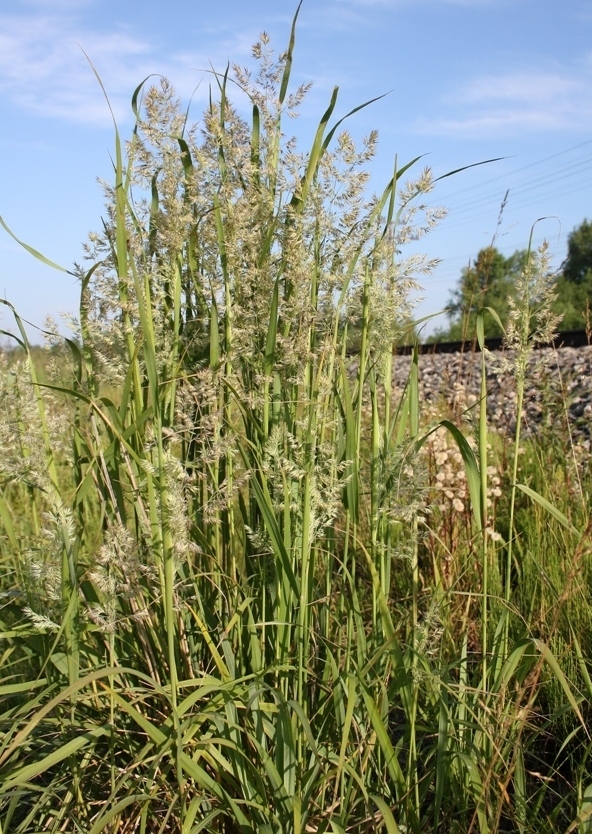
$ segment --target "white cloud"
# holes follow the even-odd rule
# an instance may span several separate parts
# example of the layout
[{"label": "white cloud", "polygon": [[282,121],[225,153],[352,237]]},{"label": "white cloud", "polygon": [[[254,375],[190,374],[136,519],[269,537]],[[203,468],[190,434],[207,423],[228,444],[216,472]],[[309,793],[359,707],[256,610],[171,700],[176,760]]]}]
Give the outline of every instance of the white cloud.
[{"label": "white cloud", "polygon": [[119,93],[135,69],[149,53],[149,45],[121,32],[109,33],[101,37],[78,28],[68,15],[53,14],[3,16],[0,37],[0,90],[1,94],[23,108],[39,114],[92,123],[106,123],[109,115],[99,87],[81,49],[86,51],[101,73],[106,87],[113,95],[113,104],[117,112],[120,108]]},{"label": "white cloud", "polygon": [[[103,94],[84,53],[88,56],[103,82],[116,117],[122,120],[130,116],[130,98],[137,85],[147,76],[154,73],[167,75],[182,96],[190,96],[212,61],[217,68],[225,66],[230,53],[235,60],[249,51],[252,41],[245,32],[231,41],[214,43],[209,53],[167,52],[166,45],[139,36],[122,27],[115,26],[109,30],[99,31],[86,25],[80,14],[86,4],[76,0],[26,0],[27,11],[19,14],[0,14],[0,96],[22,108],[39,115],[100,126],[109,126],[111,119]],[[205,83],[197,98],[206,97],[208,87]]]},{"label": "white cloud", "polygon": [[497,100],[509,102],[547,102],[552,103],[559,97],[564,97],[578,91],[581,83],[577,79],[556,73],[544,72],[534,73],[518,72],[513,74],[484,76],[469,83],[460,95],[467,103],[478,103]]},{"label": "white cloud", "polygon": [[572,67],[559,67],[552,71],[544,70],[520,71],[485,75],[474,79],[453,93],[449,93],[442,103],[446,111],[446,116],[416,123],[416,132],[478,139],[494,133],[508,135],[527,132],[569,130],[575,131],[588,130],[592,120],[592,63],[590,56]]}]

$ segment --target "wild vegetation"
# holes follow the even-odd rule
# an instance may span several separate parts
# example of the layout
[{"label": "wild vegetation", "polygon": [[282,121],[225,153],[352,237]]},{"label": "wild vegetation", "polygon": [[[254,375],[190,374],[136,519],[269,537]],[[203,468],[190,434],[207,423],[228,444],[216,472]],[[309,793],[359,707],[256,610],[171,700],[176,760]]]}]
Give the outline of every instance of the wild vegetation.
[{"label": "wild vegetation", "polygon": [[[366,164],[375,150],[375,133],[358,150],[334,116],[336,89],[307,154],[282,132],[307,90],[289,90],[295,29],[288,50],[276,60],[264,34],[254,48],[257,75],[235,67],[234,83],[248,98],[252,114],[249,124],[230,103],[230,73],[212,76],[215,95],[199,126],[191,128],[167,81],[133,95],[137,126],[124,152],[118,134],[103,230],[89,238],[89,266],[76,269],[82,292],[76,334],[35,360],[21,320],[14,311],[18,355],[1,354],[0,550],[1,580],[0,828],[3,834],[34,832],[259,832],[575,832],[592,831],[592,776],[590,769],[590,459],[557,437],[544,448],[521,440],[520,418],[529,350],[553,329],[553,288],[543,250],[525,257],[505,333],[515,372],[518,420],[513,439],[489,432],[485,403],[487,353],[482,352],[482,398],[451,413],[426,411],[419,400],[417,352],[399,398],[393,394],[392,351],[410,318],[409,292],[431,261],[403,257],[405,241],[428,230],[439,217],[421,204],[433,181],[428,170],[403,186],[415,163],[396,168],[381,196],[366,200]],[[347,358],[348,331],[359,331],[359,354]],[[474,322],[483,342],[485,311]]]}]

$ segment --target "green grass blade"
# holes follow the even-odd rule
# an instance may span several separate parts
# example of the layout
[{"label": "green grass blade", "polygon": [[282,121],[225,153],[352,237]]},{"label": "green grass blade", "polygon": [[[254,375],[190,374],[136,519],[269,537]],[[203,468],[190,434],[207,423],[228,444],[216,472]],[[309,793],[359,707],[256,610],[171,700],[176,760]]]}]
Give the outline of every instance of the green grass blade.
[{"label": "green grass blade", "polygon": [[290,38],[288,48],[285,55],[284,64],[284,69],[278,98],[280,105],[283,105],[287,93],[291,72],[295,42],[296,28],[298,17],[303,1],[304,0],[300,0],[293,18],[290,34]]},{"label": "green grass blade", "polygon": [[400,803],[405,796],[407,788],[405,778],[399,762],[397,754],[391,741],[390,736],[385,726],[376,703],[372,696],[365,686],[361,685],[361,691],[368,714],[379,745],[383,753],[386,766],[393,783],[397,799]]},{"label": "green grass blade", "polygon": [[[73,276],[74,277],[78,277],[75,273],[57,264],[49,259],[32,247],[25,243],[16,236],[5,222],[0,214],[0,224],[11,237],[23,248],[39,261],[57,270]],[[7,303],[4,300],[3,303]]]},{"label": "green grass blade", "polygon": [[107,727],[99,727],[79,735],[56,750],[39,760],[14,771],[7,771],[1,782],[0,792],[7,792],[16,787],[22,786],[31,780],[42,774],[76,753],[101,736],[108,735],[109,731]]},{"label": "green grass blade", "polygon": [[516,487],[546,510],[577,538],[581,537],[581,533],[568,519],[562,512],[536,491],[529,487],[523,484],[517,483]]},{"label": "green grass blade", "polygon": [[387,804],[384,799],[376,795],[371,795],[371,799],[375,803],[382,815],[384,825],[388,833],[389,834],[400,834],[400,829],[395,820],[391,809]]},{"label": "green grass blade", "polygon": [[547,645],[539,639],[532,641],[541,654],[543,659],[550,667],[556,679],[560,685],[574,713],[578,719],[587,737],[590,738],[590,733],[587,725],[578,706],[576,698],[556,658]]},{"label": "green grass blade", "polygon": [[424,436],[419,439],[416,445],[417,451],[421,448],[431,434],[440,427],[446,428],[452,436],[456,443],[464,461],[467,480],[473,513],[478,530],[482,530],[481,499],[481,484],[479,468],[475,454],[468,442],[458,427],[453,423],[448,420],[442,420],[436,426],[431,428]]},{"label": "green grass blade", "polygon": [[[263,478],[253,477],[249,482],[261,513],[267,531],[271,539],[275,553],[279,560],[286,578],[295,595],[300,598],[299,583],[294,573],[288,552],[285,547],[283,539],[275,514],[271,497]],[[250,462],[241,446],[241,452],[245,466],[250,467]]]},{"label": "green grass blade", "polygon": [[100,814],[89,830],[88,834],[100,834],[109,824],[117,816],[124,810],[131,805],[149,803],[156,798],[148,794],[132,794],[117,802],[114,806],[104,813]]}]

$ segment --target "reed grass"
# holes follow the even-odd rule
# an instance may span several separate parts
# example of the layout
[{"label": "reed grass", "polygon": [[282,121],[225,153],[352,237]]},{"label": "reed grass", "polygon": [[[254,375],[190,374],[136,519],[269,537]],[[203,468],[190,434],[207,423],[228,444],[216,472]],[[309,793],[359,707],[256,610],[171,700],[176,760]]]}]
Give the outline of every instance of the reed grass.
[{"label": "reed grass", "polygon": [[[582,630],[590,609],[580,584],[588,569],[590,523],[585,500],[569,512],[535,482],[518,489],[520,435],[515,440],[505,543],[496,544],[488,496],[496,441],[487,426],[485,352],[476,444],[461,422],[421,412],[417,351],[399,399],[393,386],[392,350],[410,323],[409,291],[431,262],[400,256],[406,241],[438,220],[420,201],[433,185],[428,170],[402,185],[417,161],[398,167],[381,195],[366,202],[366,164],[375,151],[375,133],[358,150],[335,116],[339,92],[335,89],[307,154],[284,138],[284,122],[300,105],[307,89],[289,92],[297,14],[287,51],[276,59],[264,34],[254,49],[258,75],[235,68],[234,79],[253,107],[250,123],[231,104],[231,73],[213,74],[211,101],[200,126],[191,129],[167,82],[133,93],[136,127],[125,149],[115,129],[114,175],[102,230],[88,241],[89,268],[79,269],[81,304],[76,337],[66,340],[59,373],[34,361],[24,325],[12,309],[23,359],[2,369],[4,447],[0,456],[1,594],[0,830],[5,834],[39,831],[178,832],[467,832],[588,830],[591,806],[588,756],[589,642]],[[467,505],[452,518],[456,535],[447,544],[430,501],[426,449],[444,431],[467,484]],[[537,538],[544,527],[570,569],[544,584]],[[547,299],[532,283],[547,272],[534,262],[524,285],[540,307]],[[545,627],[540,612],[542,588],[558,591]],[[565,614],[577,596],[581,617],[566,630]],[[360,341],[355,361],[347,353],[352,328]],[[443,552],[458,566],[454,575],[441,571]],[[522,551],[520,570],[515,570],[517,541]]]}]

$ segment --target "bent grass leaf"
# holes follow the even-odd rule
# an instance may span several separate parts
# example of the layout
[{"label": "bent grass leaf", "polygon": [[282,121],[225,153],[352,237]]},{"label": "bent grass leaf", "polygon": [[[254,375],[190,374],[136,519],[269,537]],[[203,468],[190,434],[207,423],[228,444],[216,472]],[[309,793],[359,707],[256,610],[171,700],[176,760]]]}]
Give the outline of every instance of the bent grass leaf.
[{"label": "bent grass leaf", "polygon": [[461,768],[465,773],[468,778],[465,783],[470,793],[476,808],[476,812],[479,824],[480,834],[490,834],[490,829],[487,818],[483,783],[477,766],[470,756],[464,753],[457,753],[457,759],[461,764]]},{"label": "bent grass leaf", "polygon": [[[73,272],[55,263],[32,247],[25,243],[16,236],[0,215],[0,224],[5,230],[17,243],[38,260],[48,266],[61,272],[63,272],[77,278],[78,276]],[[7,303],[4,299],[2,303]]]},{"label": "bent grass leaf", "polygon": [[455,424],[448,420],[442,420],[417,441],[416,446],[418,452],[430,436],[441,427],[445,428],[452,436],[458,447],[464,462],[466,475],[474,518],[478,530],[482,530],[481,493],[481,479],[479,468],[475,454],[462,432]]},{"label": "bent grass leaf", "polygon": [[0,785],[0,792],[8,792],[16,787],[23,786],[28,782],[70,757],[96,739],[109,734],[109,729],[105,727],[99,727],[81,734],[38,761],[32,763],[14,771],[9,771],[2,779]]},{"label": "bent grass leaf", "polygon": [[515,486],[546,510],[576,537],[581,537],[581,533],[568,519],[563,513],[550,502],[537,492],[526,485],[518,483]]},{"label": "bent grass leaf", "polygon": [[388,833],[389,834],[400,834],[401,830],[396,822],[391,809],[387,804],[383,798],[377,795],[371,795],[371,798],[378,808],[382,816],[384,825]]},{"label": "bent grass leaf", "polygon": [[379,745],[384,756],[386,767],[394,785],[396,797],[398,802],[403,802],[407,789],[405,777],[399,762],[397,754],[381,716],[375,701],[368,689],[361,682],[360,687],[369,717]]},{"label": "bent grass leaf", "polygon": [[434,182],[437,182],[443,179],[453,176],[466,170],[499,161],[503,161],[506,157],[500,157],[498,158],[493,158],[470,164],[450,171],[434,179]]},{"label": "bent grass leaf", "polygon": [[154,801],[155,797],[148,794],[132,794],[119,801],[105,813],[102,813],[89,830],[88,834],[100,834],[112,820],[116,817],[130,805],[147,804]]},{"label": "bent grass leaf", "polygon": [[156,692],[164,693],[161,687],[157,685],[155,681],[147,675],[131,668],[125,667],[108,667],[94,670],[66,687],[36,711],[23,728],[19,730],[13,740],[0,756],[0,767],[32,733],[37,726],[60,704],[71,699],[75,695],[93,683],[106,678],[116,677],[121,675],[130,674],[151,685]]},{"label": "bent grass leaf", "polygon": [[575,696],[556,658],[547,645],[539,639],[532,641],[541,654],[545,662],[549,665],[562,689],[574,713],[578,719],[587,737],[590,738],[590,732],[580,710]]}]

